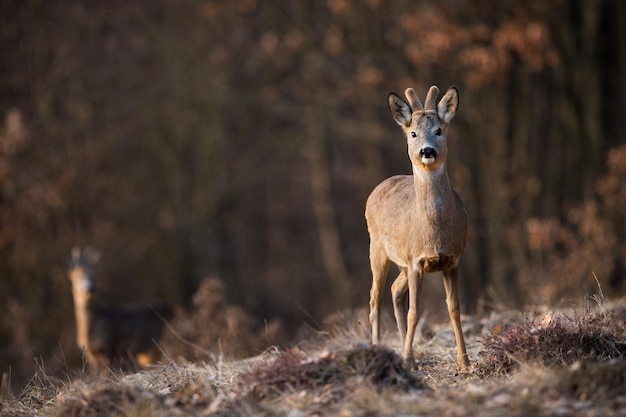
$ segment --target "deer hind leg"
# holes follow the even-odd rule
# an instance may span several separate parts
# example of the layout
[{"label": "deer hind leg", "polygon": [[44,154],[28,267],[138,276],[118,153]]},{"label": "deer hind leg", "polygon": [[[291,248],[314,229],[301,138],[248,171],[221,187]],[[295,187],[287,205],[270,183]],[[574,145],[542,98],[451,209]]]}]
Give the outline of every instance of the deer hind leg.
[{"label": "deer hind leg", "polygon": [[394,311],[395,318],[399,334],[401,346],[404,346],[407,328],[408,300],[408,287],[407,270],[406,268],[402,268],[400,273],[393,283],[391,287]]},{"label": "deer hind leg", "polygon": [[142,352],[137,354],[136,353],[135,359],[137,363],[140,368],[145,368],[150,365],[154,364],[156,361],[153,353],[151,352]]},{"label": "deer hind leg", "polygon": [[372,343],[375,344],[379,343],[380,333],[380,329],[379,318],[383,292],[390,263],[388,258],[382,247],[372,242],[370,246],[370,260],[373,279],[370,294],[370,311],[369,318],[372,331]]},{"label": "deer hind leg", "polygon": [[409,268],[407,271],[407,275],[409,298],[409,305],[407,317],[407,334],[404,344],[402,358],[406,367],[410,369],[414,367],[414,364],[412,352],[412,347],[416,329],[419,319],[420,298],[424,275],[423,265],[421,265],[417,268]]},{"label": "deer hind leg", "polygon": [[457,361],[460,369],[466,369],[469,365],[469,361],[463,336],[460,317],[459,300],[457,285],[458,268],[455,266],[444,271],[444,285],[446,293],[446,300],[449,314],[454,330],[457,347]]},{"label": "deer hind leg", "polygon": [[102,376],[107,374],[110,370],[110,366],[111,362],[109,358],[99,352],[98,354],[93,354],[93,361],[91,364],[91,368],[95,375]]}]

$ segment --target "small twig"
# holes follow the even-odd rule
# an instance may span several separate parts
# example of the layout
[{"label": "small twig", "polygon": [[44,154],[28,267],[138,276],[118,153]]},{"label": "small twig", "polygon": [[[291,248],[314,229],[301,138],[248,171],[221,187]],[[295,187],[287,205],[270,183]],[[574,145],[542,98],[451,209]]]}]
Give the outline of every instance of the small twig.
[{"label": "small twig", "polygon": [[602,311],[604,311],[606,306],[605,305],[605,298],[602,289],[602,287],[595,273],[592,270],[592,274],[597,284],[599,292],[599,294],[595,294],[590,297],[592,299],[596,302]]}]

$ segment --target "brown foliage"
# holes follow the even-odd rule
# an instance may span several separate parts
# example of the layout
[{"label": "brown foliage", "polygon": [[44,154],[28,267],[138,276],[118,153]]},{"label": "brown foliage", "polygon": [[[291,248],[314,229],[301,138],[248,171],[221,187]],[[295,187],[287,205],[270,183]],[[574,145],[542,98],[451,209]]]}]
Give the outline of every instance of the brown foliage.
[{"label": "brown foliage", "polygon": [[[571,208],[565,221],[555,218],[545,219],[529,218],[526,223],[529,253],[529,262],[519,273],[520,286],[526,293],[526,298],[551,305],[566,297],[580,295],[582,289],[588,294],[593,293],[596,288],[595,276],[609,297],[620,295],[626,286],[626,242],[624,238],[626,230],[626,215],[624,211],[626,204],[626,145],[609,150],[606,164],[607,172],[594,183],[594,196],[581,204]],[[552,276],[559,279],[545,279]]]}]

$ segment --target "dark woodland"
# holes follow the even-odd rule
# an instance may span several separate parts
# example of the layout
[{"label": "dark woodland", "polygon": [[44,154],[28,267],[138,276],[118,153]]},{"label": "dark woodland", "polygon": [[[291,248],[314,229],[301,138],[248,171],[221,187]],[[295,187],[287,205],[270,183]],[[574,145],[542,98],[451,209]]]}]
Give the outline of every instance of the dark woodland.
[{"label": "dark woodland", "polygon": [[[273,344],[292,343],[306,326],[315,328],[336,311],[355,311],[367,306],[371,281],[364,209],[367,196],[385,177],[411,173],[404,136],[389,114],[386,95],[413,87],[422,99],[432,83],[443,90],[455,84],[460,96],[460,107],[448,130],[450,181],[463,197],[470,218],[468,243],[460,267],[461,310],[469,314],[534,305],[570,305],[601,289],[608,299],[626,296],[626,2],[615,0],[282,1],[158,0],[148,2],[1,0],[0,13],[0,373],[10,374],[14,390],[43,365],[52,373],[81,367],[81,354],[76,345],[72,296],[67,270],[71,247],[92,245],[102,252],[98,275],[102,297],[114,305],[166,301],[179,311],[175,327],[196,343],[219,339],[222,350],[236,354],[226,341],[239,339],[232,328],[263,340],[246,343],[245,354],[254,354]],[[446,309],[441,280],[434,279],[424,288],[424,309]],[[199,289],[216,288],[210,307],[200,312]],[[224,310],[238,319],[225,320]]]}]

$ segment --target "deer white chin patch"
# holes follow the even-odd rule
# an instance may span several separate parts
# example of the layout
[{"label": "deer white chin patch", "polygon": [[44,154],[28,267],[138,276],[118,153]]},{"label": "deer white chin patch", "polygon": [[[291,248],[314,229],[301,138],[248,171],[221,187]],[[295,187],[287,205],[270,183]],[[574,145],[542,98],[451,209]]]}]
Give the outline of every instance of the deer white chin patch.
[{"label": "deer white chin patch", "polygon": [[435,162],[435,157],[423,157],[421,158],[422,162],[426,165],[429,165]]}]

